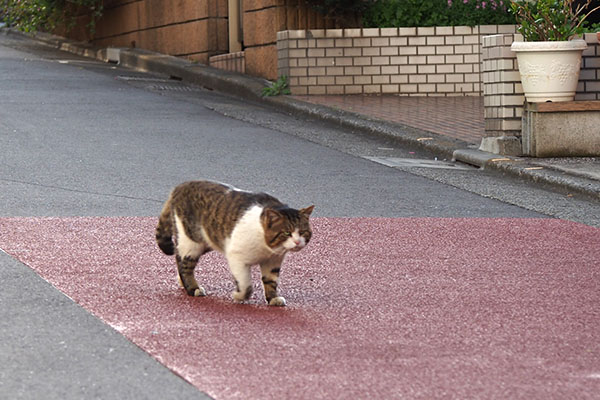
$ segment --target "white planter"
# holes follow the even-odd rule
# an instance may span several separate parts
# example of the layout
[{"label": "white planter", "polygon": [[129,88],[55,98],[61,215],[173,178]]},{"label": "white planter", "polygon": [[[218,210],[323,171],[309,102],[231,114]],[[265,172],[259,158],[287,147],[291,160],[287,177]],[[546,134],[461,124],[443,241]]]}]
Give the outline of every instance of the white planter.
[{"label": "white planter", "polygon": [[539,42],[513,42],[511,48],[516,54],[524,93],[528,102],[546,102],[573,101],[576,92],[581,65],[582,53],[588,46],[584,40],[577,39],[569,41]]}]

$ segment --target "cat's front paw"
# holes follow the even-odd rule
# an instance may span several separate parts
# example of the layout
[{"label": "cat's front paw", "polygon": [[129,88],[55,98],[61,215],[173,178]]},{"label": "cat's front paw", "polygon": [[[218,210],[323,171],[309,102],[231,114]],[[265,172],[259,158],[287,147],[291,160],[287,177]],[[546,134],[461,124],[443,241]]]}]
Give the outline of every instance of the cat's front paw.
[{"label": "cat's front paw", "polygon": [[269,305],[272,306],[286,306],[286,301],[284,297],[279,296],[273,298],[269,301]]},{"label": "cat's front paw", "polygon": [[252,287],[250,286],[244,291],[233,291],[232,296],[233,300],[237,302],[241,302],[245,301],[250,298],[250,297],[252,293]]},{"label": "cat's front paw", "polygon": [[206,296],[206,292],[204,288],[203,287],[199,287],[195,289],[193,295],[195,297],[202,297]]}]

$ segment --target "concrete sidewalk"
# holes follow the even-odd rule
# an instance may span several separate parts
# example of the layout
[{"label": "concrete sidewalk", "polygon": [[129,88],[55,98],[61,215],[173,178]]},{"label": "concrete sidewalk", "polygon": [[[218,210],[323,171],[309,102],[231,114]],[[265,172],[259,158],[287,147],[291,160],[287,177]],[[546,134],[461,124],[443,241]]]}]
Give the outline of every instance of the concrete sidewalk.
[{"label": "concrete sidewalk", "polygon": [[[498,171],[534,183],[543,185],[568,195],[579,194],[596,200],[600,200],[600,157],[540,158],[503,156],[478,150],[484,127],[482,98],[473,97],[439,98],[419,98],[392,96],[291,96],[261,97],[262,90],[269,82],[265,80],[221,70],[174,57],[138,49],[99,49],[86,44],[39,32],[33,39],[64,51],[149,72],[160,73],[200,86],[271,106],[283,112],[302,114],[334,123],[352,129],[393,138],[404,144],[429,151],[439,157]],[[12,29],[0,28],[1,33],[14,35],[25,35]]]}]

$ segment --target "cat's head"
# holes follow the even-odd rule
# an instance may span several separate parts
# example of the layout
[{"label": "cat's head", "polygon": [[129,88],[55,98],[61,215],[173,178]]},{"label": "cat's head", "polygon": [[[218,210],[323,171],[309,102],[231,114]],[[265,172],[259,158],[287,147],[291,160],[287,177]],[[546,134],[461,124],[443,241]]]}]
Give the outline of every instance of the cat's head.
[{"label": "cat's head", "polygon": [[312,233],[309,223],[309,218],[315,206],[311,206],[299,210],[288,208],[264,208],[261,218],[265,234],[265,241],[275,252],[298,251],[305,247],[311,239]]}]

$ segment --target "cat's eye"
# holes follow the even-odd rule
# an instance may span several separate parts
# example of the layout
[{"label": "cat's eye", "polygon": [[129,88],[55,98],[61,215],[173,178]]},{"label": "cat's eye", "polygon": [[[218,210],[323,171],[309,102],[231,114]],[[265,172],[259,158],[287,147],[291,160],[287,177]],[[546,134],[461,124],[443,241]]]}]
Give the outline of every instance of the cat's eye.
[{"label": "cat's eye", "polygon": [[285,232],[283,232],[283,236],[287,237],[291,237],[292,235],[292,233],[287,231]]}]

